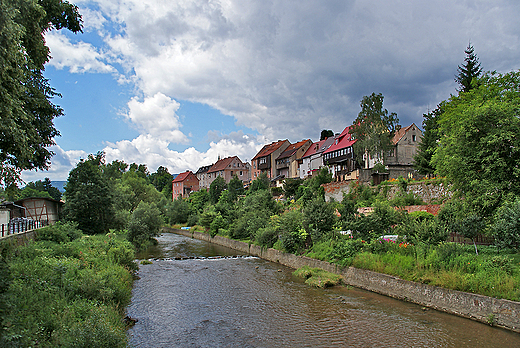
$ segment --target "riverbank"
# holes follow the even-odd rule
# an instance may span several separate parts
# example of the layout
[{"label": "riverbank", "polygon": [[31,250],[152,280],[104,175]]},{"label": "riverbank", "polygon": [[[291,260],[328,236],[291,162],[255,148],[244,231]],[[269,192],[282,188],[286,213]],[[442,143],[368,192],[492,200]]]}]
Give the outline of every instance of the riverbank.
[{"label": "riverbank", "polygon": [[500,327],[520,333],[520,302],[505,300],[428,285],[400,279],[393,276],[351,267],[343,268],[331,263],[310,258],[282,252],[274,249],[263,249],[259,246],[238,241],[219,236],[212,237],[205,233],[169,228],[164,228],[165,231],[177,233],[189,237],[221,245],[296,269],[305,266],[320,268],[330,272],[342,275],[346,284],[423,306]]}]

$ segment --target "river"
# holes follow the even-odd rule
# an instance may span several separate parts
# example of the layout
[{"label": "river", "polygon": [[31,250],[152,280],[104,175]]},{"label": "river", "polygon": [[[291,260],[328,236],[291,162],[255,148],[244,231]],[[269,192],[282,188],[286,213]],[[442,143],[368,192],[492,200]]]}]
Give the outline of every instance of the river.
[{"label": "river", "polygon": [[233,250],[171,233],[164,233],[158,238],[159,244],[138,257],[153,260],[152,264],[140,265],[139,278],[134,284],[132,302],[128,308],[128,315],[139,320],[128,332],[130,347],[380,347],[520,347],[520,335],[512,332],[422,307],[351,287],[336,287],[323,290],[311,288],[291,274],[294,270],[271,262],[241,254]]}]

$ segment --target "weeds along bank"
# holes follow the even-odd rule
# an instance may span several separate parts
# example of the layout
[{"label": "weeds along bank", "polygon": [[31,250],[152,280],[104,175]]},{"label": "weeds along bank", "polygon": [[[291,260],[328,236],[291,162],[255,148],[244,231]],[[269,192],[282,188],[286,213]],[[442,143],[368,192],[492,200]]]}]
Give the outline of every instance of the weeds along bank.
[{"label": "weeds along bank", "polygon": [[137,267],[134,261],[134,247],[123,237],[113,234],[89,236],[83,234],[72,224],[59,224],[39,230],[35,242],[30,242],[25,246],[15,247],[4,240],[0,245],[1,252],[0,267],[0,313],[2,325],[0,333],[0,347],[127,347],[126,328],[123,319],[126,306],[130,303],[133,278],[133,273]]},{"label": "weeds along bank", "polygon": [[[303,267],[320,268],[326,271],[342,275],[344,283],[392,297],[515,331],[520,333],[520,305],[518,301],[520,290],[520,279],[517,267],[518,261],[505,255],[498,258],[495,251],[486,255],[485,249],[477,256],[469,253],[466,246],[450,243],[444,244],[437,248],[415,249],[411,246],[387,241],[369,243],[357,242],[346,244],[353,248],[351,256],[332,260],[325,257],[328,251],[338,250],[338,245],[318,246],[313,252],[300,256],[278,250],[263,248],[257,245],[195,231],[165,228],[164,230],[228,247],[297,269]],[[477,293],[479,289],[483,292],[489,291],[490,297]],[[403,259],[399,259],[398,253],[410,256]],[[517,301],[505,299],[513,296]]]}]

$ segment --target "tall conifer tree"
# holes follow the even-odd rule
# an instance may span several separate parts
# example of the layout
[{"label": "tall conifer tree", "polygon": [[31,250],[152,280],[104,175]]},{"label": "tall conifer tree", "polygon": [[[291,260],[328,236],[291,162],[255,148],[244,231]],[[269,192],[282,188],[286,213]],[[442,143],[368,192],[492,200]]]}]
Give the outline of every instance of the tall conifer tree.
[{"label": "tall conifer tree", "polygon": [[478,79],[482,73],[482,69],[477,56],[474,52],[474,47],[469,43],[465,51],[466,55],[465,62],[463,65],[459,65],[457,69],[458,73],[455,80],[461,87],[461,92],[468,92],[472,87],[472,83],[473,79]]}]

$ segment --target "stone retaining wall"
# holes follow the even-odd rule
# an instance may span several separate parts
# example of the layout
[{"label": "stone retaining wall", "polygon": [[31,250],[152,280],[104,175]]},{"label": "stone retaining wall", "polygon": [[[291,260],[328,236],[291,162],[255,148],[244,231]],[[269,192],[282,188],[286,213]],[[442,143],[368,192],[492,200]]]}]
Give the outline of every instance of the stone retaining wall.
[{"label": "stone retaining wall", "polygon": [[258,246],[218,236],[211,238],[209,234],[168,228],[164,228],[165,231],[172,232],[224,246],[255,256],[296,269],[305,266],[320,268],[330,272],[342,275],[346,284],[398,299],[407,301],[438,310],[479,321],[484,323],[488,323],[520,333],[520,302],[511,301],[437,287],[405,280],[392,276],[366,270],[358,269],[353,267],[345,268],[323,261],[313,259],[303,256],[298,256],[273,249],[264,249]]}]

